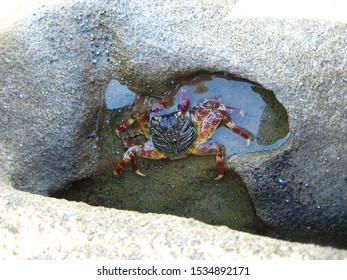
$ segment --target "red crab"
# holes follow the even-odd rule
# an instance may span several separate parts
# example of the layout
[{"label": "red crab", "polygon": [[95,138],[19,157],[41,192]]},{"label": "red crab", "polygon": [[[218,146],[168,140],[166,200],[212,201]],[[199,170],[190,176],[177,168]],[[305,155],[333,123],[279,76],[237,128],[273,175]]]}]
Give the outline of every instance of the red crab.
[{"label": "red crab", "polygon": [[130,118],[125,120],[115,129],[118,136],[133,123],[137,122],[139,131],[149,140],[144,144],[133,138],[123,139],[126,150],[122,160],[115,166],[114,175],[118,175],[121,170],[125,167],[126,163],[131,162],[133,169],[138,175],[146,176],[140,172],[135,159],[136,155],[144,158],[153,159],[161,159],[165,158],[176,159],[182,158],[188,156],[189,154],[204,155],[216,154],[217,174],[216,180],[221,179],[224,174],[224,169],[223,150],[220,144],[216,143],[205,143],[212,135],[221,121],[234,132],[247,139],[247,147],[251,140],[250,135],[242,129],[235,125],[228,112],[236,112],[243,116],[243,111],[239,109],[221,104],[220,98],[213,98],[207,99],[191,108],[188,94],[185,90],[181,90],[176,111],[166,113],[167,109],[164,109],[165,100],[155,104],[148,112],[140,112],[136,111],[131,114]]}]

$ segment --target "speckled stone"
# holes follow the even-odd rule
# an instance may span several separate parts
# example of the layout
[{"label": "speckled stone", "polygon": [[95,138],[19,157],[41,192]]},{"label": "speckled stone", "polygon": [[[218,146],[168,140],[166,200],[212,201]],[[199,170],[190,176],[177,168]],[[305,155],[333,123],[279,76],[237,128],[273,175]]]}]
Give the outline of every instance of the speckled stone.
[{"label": "speckled stone", "polygon": [[209,226],[198,221],[168,215],[150,214],[143,214],[100,207],[91,207],[83,203],[71,202],[49,198],[18,191],[1,183],[0,188],[0,236],[0,259],[106,259],[143,260],[193,260],[216,259],[224,260],[243,259],[347,259],[347,254],[345,250],[340,250],[308,244],[293,243],[249,234],[231,230],[224,226],[219,227]]},{"label": "speckled stone", "polygon": [[[241,157],[230,163],[244,178],[259,217],[271,226],[306,233],[307,231],[329,236],[333,239],[347,240],[347,192],[346,185],[347,147],[345,143],[347,69],[345,41],[346,19],[342,13],[344,1],[314,1],[315,9],[291,10],[291,1],[281,3],[285,8],[272,1],[264,1],[261,6],[249,1],[230,1],[226,0],[208,1],[118,1],[62,1],[58,4],[48,4],[0,31],[0,116],[2,124],[0,130],[0,180],[8,182],[17,189],[48,195],[73,181],[91,175],[97,162],[95,147],[95,130],[101,97],[111,79],[123,79],[125,83],[135,80],[138,88],[152,85],[154,90],[159,89],[162,82],[178,74],[191,73],[201,69],[211,71],[226,71],[254,81],[275,92],[276,96],[288,111],[291,133],[290,141],[279,150]],[[52,201],[11,190],[11,196],[6,196],[7,220],[10,230],[2,224],[1,229],[6,232],[7,247],[13,240],[18,248],[18,258],[47,257],[54,250],[56,258],[73,257],[72,248],[64,247],[59,254],[56,245],[40,244],[37,253],[26,254],[21,249],[20,242],[35,229],[23,226],[24,235],[15,234],[21,220],[25,220],[42,225],[51,225],[46,233],[50,233],[56,217],[61,231],[70,231],[66,224],[60,225],[62,216],[54,217],[54,213],[42,212],[28,205],[40,203],[47,208]],[[71,227],[79,227],[69,213],[79,213],[80,206],[63,202],[54,202],[71,223]],[[127,258],[146,256],[124,248],[118,257]],[[83,211],[98,212],[99,217],[104,213],[125,213],[114,210],[93,209],[83,205]],[[198,223],[177,218],[178,223],[190,223],[193,231],[207,226]],[[25,196],[29,203],[20,209],[15,202]],[[103,246],[98,243],[99,256],[106,253]],[[229,254],[220,243],[220,256]],[[167,223],[172,217],[156,216]],[[123,231],[124,239],[130,244],[132,240]],[[130,217],[136,221],[141,215],[132,213]],[[163,244],[170,238],[162,234]],[[81,257],[93,254],[81,253]],[[74,252],[83,252],[82,247]],[[75,229],[76,234],[83,232]],[[189,246],[185,243],[177,246]]]}]

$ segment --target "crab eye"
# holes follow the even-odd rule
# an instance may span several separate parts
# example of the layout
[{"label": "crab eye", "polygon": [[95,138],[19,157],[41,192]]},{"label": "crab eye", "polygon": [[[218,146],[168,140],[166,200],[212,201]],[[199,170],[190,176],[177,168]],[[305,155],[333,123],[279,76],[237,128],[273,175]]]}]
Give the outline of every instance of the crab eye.
[{"label": "crab eye", "polygon": [[178,118],[182,118],[183,115],[182,112],[177,112],[176,115]]},{"label": "crab eye", "polygon": [[151,118],[153,119],[152,120],[156,122],[159,122],[160,118],[159,116],[155,116]]}]

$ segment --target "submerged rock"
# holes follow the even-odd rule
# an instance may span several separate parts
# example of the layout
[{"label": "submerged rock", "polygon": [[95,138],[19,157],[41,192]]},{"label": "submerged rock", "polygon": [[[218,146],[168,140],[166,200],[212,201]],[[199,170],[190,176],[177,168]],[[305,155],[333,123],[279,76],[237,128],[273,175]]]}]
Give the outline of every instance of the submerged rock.
[{"label": "submerged rock", "polygon": [[245,181],[259,217],[270,226],[280,229],[285,236],[292,236],[293,232],[330,236],[335,240],[347,240],[347,195],[346,184],[347,148],[345,144],[346,118],[346,50],[345,46],[346,20],[340,14],[342,2],[319,1],[318,7],[324,7],[324,18],[313,9],[296,13],[289,9],[285,15],[267,2],[261,7],[275,8],[263,14],[245,1],[193,1],[178,3],[174,1],[120,1],[115,2],[69,1],[45,6],[0,32],[0,90],[1,116],[0,146],[1,178],[18,189],[47,195],[65,187],[71,182],[91,175],[98,161],[97,155],[95,131],[101,98],[110,80],[117,79],[142,92],[148,91],[148,86],[159,95],[165,82],[176,75],[188,74],[200,70],[229,72],[256,82],[273,91],[288,112],[291,134],[290,142],[279,150],[252,154],[238,158],[230,163],[241,175]]}]

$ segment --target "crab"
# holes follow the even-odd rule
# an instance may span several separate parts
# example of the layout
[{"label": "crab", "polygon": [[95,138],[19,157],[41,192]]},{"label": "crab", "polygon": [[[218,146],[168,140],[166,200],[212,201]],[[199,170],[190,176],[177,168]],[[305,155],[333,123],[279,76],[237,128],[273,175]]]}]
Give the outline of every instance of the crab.
[{"label": "crab", "polygon": [[121,133],[134,123],[138,125],[137,130],[145,136],[148,141],[143,143],[134,138],[123,138],[124,146],[126,150],[121,161],[115,166],[114,173],[116,177],[129,161],[135,173],[139,175],[144,176],[139,170],[135,157],[137,156],[149,159],[155,159],[157,160],[166,158],[175,159],[181,159],[191,154],[196,155],[216,155],[217,180],[221,179],[224,175],[224,163],[223,146],[217,143],[206,143],[211,137],[211,136],[222,121],[230,129],[242,137],[247,141],[247,146],[249,146],[251,139],[250,134],[235,124],[229,114],[234,112],[243,116],[243,111],[240,109],[224,105],[219,98],[207,98],[190,109],[190,100],[186,90],[181,90],[179,95],[178,104],[171,112],[163,106],[168,102],[164,100],[153,105],[149,111],[145,112],[134,111],[129,118],[116,127],[116,132],[119,138]]}]

